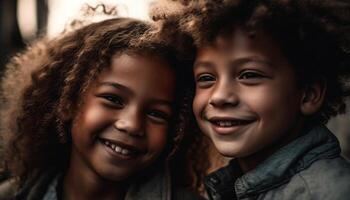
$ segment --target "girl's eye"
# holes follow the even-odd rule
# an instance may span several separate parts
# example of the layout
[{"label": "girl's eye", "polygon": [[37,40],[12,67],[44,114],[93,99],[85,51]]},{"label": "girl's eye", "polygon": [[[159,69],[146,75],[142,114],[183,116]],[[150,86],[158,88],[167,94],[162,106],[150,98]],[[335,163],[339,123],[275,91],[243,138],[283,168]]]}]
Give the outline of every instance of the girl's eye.
[{"label": "girl's eye", "polygon": [[202,74],[204,75],[200,75],[197,79],[197,82],[210,82],[215,81],[215,77],[209,74]]},{"label": "girl's eye", "polygon": [[170,116],[166,113],[162,111],[156,110],[150,110],[147,114],[152,120],[158,123],[165,123],[169,121]]},{"label": "girl's eye", "polygon": [[106,100],[110,103],[113,103],[111,104],[118,107],[122,107],[124,104],[122,98],[118,97],[120,96],[114,95],[102,95],[101,97]]}]

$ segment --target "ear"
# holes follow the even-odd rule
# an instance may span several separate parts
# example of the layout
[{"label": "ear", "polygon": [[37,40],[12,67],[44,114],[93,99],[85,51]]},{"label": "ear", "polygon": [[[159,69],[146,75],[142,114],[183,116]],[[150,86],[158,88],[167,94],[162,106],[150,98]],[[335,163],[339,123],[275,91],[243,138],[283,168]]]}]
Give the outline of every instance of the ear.
[{"label": "ear", "polygon": [[301,104],[301,110],[302,114],[307,115],[311,115],[317,112],[321,107],[324,101],[325,94],[327,89],[327,85],[325,80],[323,79],[319,79],[321,80],[316,81],[313,83],[306,86],[305,87],[302,95]]}]

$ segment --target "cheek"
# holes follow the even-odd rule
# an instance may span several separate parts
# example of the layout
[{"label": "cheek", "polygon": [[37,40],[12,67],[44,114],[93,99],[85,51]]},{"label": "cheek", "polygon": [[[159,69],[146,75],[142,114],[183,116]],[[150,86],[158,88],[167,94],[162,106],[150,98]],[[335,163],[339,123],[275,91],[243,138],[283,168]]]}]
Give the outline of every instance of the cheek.
[{"label": "cheek", "polygon": [[267,113],[273,113],[275,116],[280,115],[277,117],[284,118],[282,117],[287,118],[293,117],[299,112],[300,106],[300,102],[298,96],[300,95],[293,89],[288,89],[286,86],[286,89],[270,96],[271,103],[267,107]]},{"label": "cheek", "polygon": [[241,96],[245,100],[243,100],[251,109],[259,114],[270,115],[277,111],[278,113],[283,108],[290,107],[294,108],[297,103],[296,93],[293,89],[276,87],[272,86],[267,87],[263,87],[248,91]]},{"label": "cheek", "polygon": [[200,91],[196,90],[196,92],[195,96],[193,100],[193,112],[198,120],[199,117],[203,111],[205,107],[209,97],[204,91]]},{"label": "cheek", "polygon": [[166,126],[162,127],[156,125],[152,125],[147,128],[148,136],[147,135],[148,148],[154,153],[159,154],[164,150],[167,140],[168,133],[167,132],[168,130]]},{"label": "cheek", "polygon": [[240,98],[241,104],[248,107],[248,110],[250,110],[255,113],[260,117],[263,117],[260,115],[265,115],[269,116],[271,113],[272,115],[271,111],[275,110],[277,101],[279,101],[278,99],[278,95],[270,90],[270,89],[262,87],[258,88],[256,88],[248,90],[243,90],[245,91],[241,93]]},{"label": "cheek", "polygon": [[73,121],[72,128],[72,135],[73,139],[76,138],[80,138],[86,136],[90,136],[96,134],[111,122],[107,121],[111,118],[109,116],[108,118],[108,113],[99,108],[99,106],[92,106],[86,105],[80,109],[77,114]]},{"label": "cheek", "polygon": [[113,109],[109,109],[104,106],[97,100],[95,101],[90,102],[90,104],[87,104],[80,114],[80,117],[82,122],[84,126],[89,127],[88,131],[89,130],[95,130],[105,126],[107,126],[114,123],[116,119],[115,120],[116,113]]}]

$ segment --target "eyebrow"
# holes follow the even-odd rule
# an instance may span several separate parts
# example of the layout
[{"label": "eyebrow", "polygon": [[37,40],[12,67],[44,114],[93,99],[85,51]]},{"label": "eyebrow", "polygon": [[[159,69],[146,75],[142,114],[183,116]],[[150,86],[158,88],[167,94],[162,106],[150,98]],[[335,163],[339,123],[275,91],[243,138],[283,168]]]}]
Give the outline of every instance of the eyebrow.
[{"label": "eyebrow", "polygon": [[211,68],[215,66],[216,65],[209,61],[196,61],[193,66],[194,70],[195,69],[199,67],[202,67]]},{"label": "eyebrow", "polygon": [[[266,60],[259,58],[255,56],[252,56],[248,57],[244,57],[229,61],[228,66],[232,67],[233,66],[238,66],[246,63],[253,62],[261,63],[266,65],[267,66],[274,66],[273,63],[270,62]],[[213,62],[204,60],[202,61],[196,61],[194,64],[193,68],[195,69],[199,67],[212,68],[216,65]]]},{"label": "eyebrow", "polygon": [[114,82],[102,82],[97,84],[100,86],[110,86],[123,91],[129,94],[133,94],[132,90],[131,90],[127,87],[121,84]]},{"label": "eyebrow", "polygon": [[237,66],[247,63],[252,62],[261,63],[269,67],[270,66],[274,66],[272,62],[268,61],[269,60],[262,59],[256,56],[252,56],[248,57],[243,57],[229,62],[229,66]]},{"label": "eyebrow", "polygon": [[[131,90],[127,87],[121,84],[114,82],[102,82],[97,84],[100,86],[111,86],[115,88],[123,91],[131,95],[134,94],[132,90]],[[168,100],[162,99],[151,99],[151,101],[152,103],[161,104],[172,107],[173,102]]]}]

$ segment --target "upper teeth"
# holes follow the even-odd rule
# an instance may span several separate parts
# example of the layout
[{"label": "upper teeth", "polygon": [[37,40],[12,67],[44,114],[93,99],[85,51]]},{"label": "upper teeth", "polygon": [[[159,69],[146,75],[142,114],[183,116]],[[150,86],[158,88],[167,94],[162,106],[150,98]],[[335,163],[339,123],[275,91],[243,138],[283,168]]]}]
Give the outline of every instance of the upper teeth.
[{"label": "upper teeth", "polygon": [[247,123],[246,121],[236,120],[234,121],[216,121],[215,124],[219,126],[226,127],[234,126],[237,125],[241,125]]},{"label": "upper teeth", "polygon": [[226,127],[231,126],[234,124],[230,121],[219,121],[218,120],[217,125]]},{"label": "upper teeth", "polygon": [[118,146],[115,144],[105,140],[103,140],[103,143],[109,147],[116,152],[124,155],[128,155],[132,152],[130,150],[122,148],[123,147]]}]

